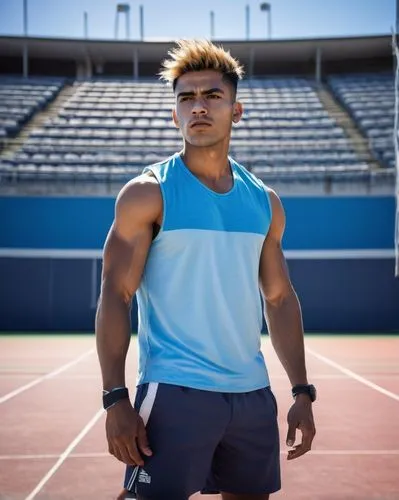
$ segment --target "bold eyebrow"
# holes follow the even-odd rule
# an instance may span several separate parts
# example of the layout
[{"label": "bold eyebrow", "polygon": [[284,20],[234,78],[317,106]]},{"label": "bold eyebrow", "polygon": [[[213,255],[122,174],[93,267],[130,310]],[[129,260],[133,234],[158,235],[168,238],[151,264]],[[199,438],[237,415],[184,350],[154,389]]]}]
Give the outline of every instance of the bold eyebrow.
[{"label": "bold eyebrow", "polygon": [[[212,88],[208,90],[206,90],[201,92],[201,95],[207,95],[215,93],[219,93],[224,94],[224,92],[222,89],[218,88]],[[195,94],[195,92],[191,91],[187,92],[181,92],[177,95],[177,99],[181,97],[190,96],[194,96]]]}]

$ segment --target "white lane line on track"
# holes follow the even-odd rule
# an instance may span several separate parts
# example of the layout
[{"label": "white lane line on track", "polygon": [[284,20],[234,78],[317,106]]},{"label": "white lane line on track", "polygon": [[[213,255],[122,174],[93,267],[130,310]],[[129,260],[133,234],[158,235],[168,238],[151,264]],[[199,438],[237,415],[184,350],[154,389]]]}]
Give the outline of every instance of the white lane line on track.
[{"label": "white lane line on track", "polygon": [[93,348],[81,355],[77,358],[46,374],[37,378],[30,382],[8,393],[0,398],[0,404],[1,404],[16,396],[29,389],[46,380],[50,379],[63,372],[67,370],[84,359],[90,355],[94,353],[95,349]]},{"label": "white lane line on track", "polygon": [[[399,450],[333,450],[312,450],[306,454],[319,455],[363,455],[367,456],[372,455],[399,455]],[[30,455],[0,455],[0,461],[25,460],[45,460],[56,459],[60,457],[58,454],[34,454]],[[69,454],[68,459],[85,459],[108,458],[113,458],[108,452],[94,452],[92,453],[73,453]],[[289,452],[284,450],[280,452],[281,455],[285,455]]]},{"label": "white lane line on track", "polygon": [[347,377],[351,378],[389,397],[394,400],[399,401],[399,395],[387,390],[380,386],[357,374],[351,370],[346,368],[338,363],[318,353],[312,349],[306,346],[306,352],[307,352],[318,359],[347,375]]},{"label": "white lane line on track", "polygon": [[[309,455],[334,455],[343,456],[362,455],[367,456],[372,455],[399,455],[399,450],[331,450],[325,449],[327,450],[312,450],[306,453]],[[281,451],[280,454],[285,455],[288,453],[288,449],[287,451]]]},{"label": "white lane line on track", "polygon": [[[342,380],[347,378],[347,375],[342,373],[326,374],[322,374],[312,373],[311,380]],[[59,377],[58,380],[99,380],[100,375],[70,375],[66,374]],[[391,380],[394,378],[399,378],[399,373],[368,373],[367,376],[374,379],[385,380]],[[14,379],[23,379],[30,378],[34,375],[19,373],[8,372],[10,373],[3,372],[2,374],[0,371],[0,380],[13,378]],[[270,377],[272,381],[277,380],[284,380],[289,382],[288,376],[286,374],[282,375],[273,375]]]},{"label": "white lane line on track", "polygon": [[93,427],[103,414],[104,410],[101,408],[92,418],[75,438],[67,447],[64,451],[59,457],[57,461],[49,471],[45,475],[29,495],[24,500],[33,500],[60,467],[73,450]]},{"label": "white lane line on track", "polygon": [[[59,380],[99,380],[100,375],[69,375],[67,374],[59,378]],[[11,372],[7,373],[3,372],[5,373],[0,373],[0,380],[5,378],[8,379],[12,378],[17,379],[22,379],[31,378],[38,374],[28,374]]]}]

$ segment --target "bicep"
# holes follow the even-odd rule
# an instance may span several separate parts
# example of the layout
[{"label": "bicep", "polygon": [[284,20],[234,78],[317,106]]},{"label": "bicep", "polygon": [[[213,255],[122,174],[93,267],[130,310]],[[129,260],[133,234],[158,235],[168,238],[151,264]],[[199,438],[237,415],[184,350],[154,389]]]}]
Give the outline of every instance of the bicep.
[{"label": "bicep", "polygon": [[152,227],[144,228],[137,231],[127,240],[119,234],[114,221],[108,234],[103,253],[103,269],[102,276],[103,286],[112,288],[112,290],[124,296],[128,301],[133,296],[139,285],[152,239]]},{"label": "bicep", "polygon": [[289,277],[288,270],[284,255],[280,243],[273,239],[266,238],[261,255],[259,276],[260,278],[260,285],[262,293],[266,300],[272,302],[277,299],[284,296],[289,292],[291,287]]},{"label": "bicep", "polygon": [[282,247],[282,239],[285,227],[285,214],[281,202],[275,193],[271,190],[270,195],[273,216],[268,233],[262,248],[259,273],[260,285],[261,290],[266,300],[272,302],[286,296],[291,290],[291,285],[287,266]]},{"label": "bicep", "polygon": [[140,185],[132,185],[118,197],[115,209],[115,217],[105,242],[103,254],[103,274],[102,279],[103,287],[110,287],[114,292],[123,295],[128,301],[138,288],[152,241],[153,231],[153,225],[156,219],[158,209],[157,198],[147,188],[143,189]]}]

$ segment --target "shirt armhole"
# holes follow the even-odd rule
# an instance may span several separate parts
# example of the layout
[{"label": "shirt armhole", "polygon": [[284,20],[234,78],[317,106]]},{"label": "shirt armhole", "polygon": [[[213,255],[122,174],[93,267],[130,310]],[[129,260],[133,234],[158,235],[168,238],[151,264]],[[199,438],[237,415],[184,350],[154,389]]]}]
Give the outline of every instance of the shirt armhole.
[{"label": "shirt armhole", "polygon": [[157,235],[153,240],[152,243],[153,243],[158,240],[161,234],[163,233],[166,219],[166,199],[164,187],[162,182],[161,181],[159,173],[156,168],[151,167],[153,166],[148,166],[143,169],[142,174],[149,173],[149,172],[153,174],[159,185],[162,198],[163,205],[162,214],[162,222],[159,231]]}]

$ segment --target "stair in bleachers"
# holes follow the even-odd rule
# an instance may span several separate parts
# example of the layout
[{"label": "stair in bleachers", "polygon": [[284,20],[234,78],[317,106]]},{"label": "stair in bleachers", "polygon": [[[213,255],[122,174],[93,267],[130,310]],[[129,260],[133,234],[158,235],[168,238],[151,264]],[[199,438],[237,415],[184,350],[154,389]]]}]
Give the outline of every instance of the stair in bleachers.
[{"label": "stair in bleachers", "polygon": [[336,75],[328,77],[328,84],[334,97],[349,114],[359,130],[367,140],[371,151],[373,155],[386,171],[395,171],[394,124],[395,94],[394,76],[391,71],[373,73]]},{"label": "stair in bleachers", "polygon": [[75,92],[77,88],[69,84],[65,84],[56,97],[56,98],[40,111],[36,112],[28,122],[23,126],[18,134],[12,139],[8,140],[6,145],[0,154],[0,159],[6,159],[11,157],[22,147],[33,131],[42,127],[49,119],[54,118],[58,115],[60,111]]},{"label": "stair in bleachers", "polygon": [[367,139],[361,134],[349,113],[340,104],[325,85],[320,85],[317,89],[317,93],[320,100],[323,103],[324,107],[335,120],[337,124],[345,131],[347,136],[351,142],[354,149],[359,156],[361,158],[369,164],[371,168],[380,168],[380,166],[371,153],[369,147]]},{"label": "stair in bleachers", "polygon": [[38,112],[46,107],[49,103],[53,101],[64,85],[64,80],[59,78],[31,78],[27,79],[15,76],[2,75],[0,78],[0,150],[4,149],[20,131],[23,126]]}]

